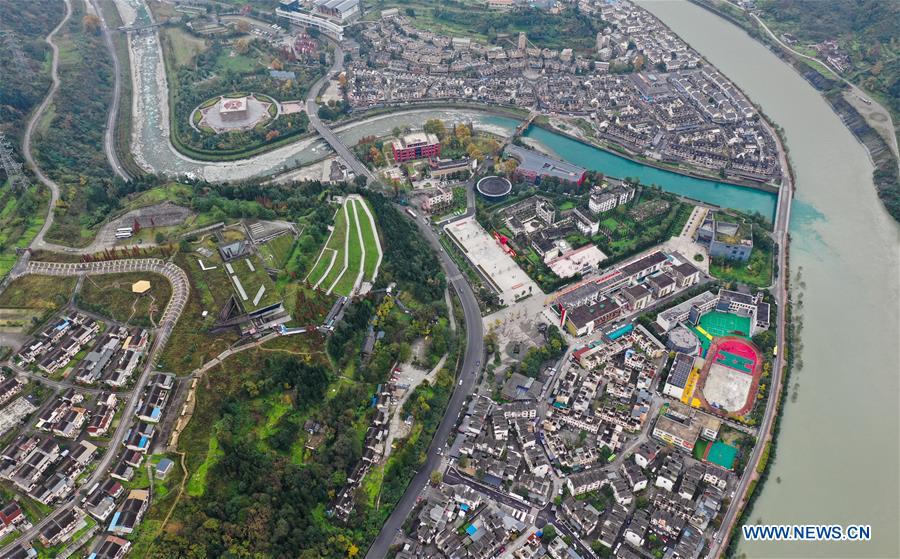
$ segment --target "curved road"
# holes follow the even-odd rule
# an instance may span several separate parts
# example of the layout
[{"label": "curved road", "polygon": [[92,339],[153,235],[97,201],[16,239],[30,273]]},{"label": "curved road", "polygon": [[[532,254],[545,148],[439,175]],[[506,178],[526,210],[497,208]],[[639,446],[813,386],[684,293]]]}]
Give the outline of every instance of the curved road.
[{"label": "curved road", "polygon": [[[17,276],[33,274],[69,277],[84,274],[89,275],[145,271],[157,273],[166,277],[172,285],[172,295],[166,307],[152,344],[145,358],[143,370],[129,396],[120,421],[102,457],[98,462],[95,469],[82,487],[90,488],[106,475],[131,425],[135,419],[134,414],[144,389],[151,375],[155,370],[156,356],[164,347],[187,302],[190,291],[190,286],[186,273],[176,265],[159,259],[127,259],[86,263],[71,263],[29,262],[23,272],[17,272]],[[26,544],[35,538],[46,525],[60,513],[76,506],[78,491],[72,496],[31,528],[19,534],[17,538],[0,549],[0,556],[6,557],[17,543]]]},{"label": "curved road", "polygon": [[59,49],[53,41],[53,37],[69,19],[72,13],[71,0],[65,0],[66,12],[64,19],[47,35],[45,41],[50,45],[52,52],[51,74],[52,86],[44,100],[34,112],[27,125],[23,139],[22,150],[25,161],[40,181],[49,189],[51,194],[47,218],[40,230],[33,240],[30,246],[36,248],[44,243],[43,239],[46,232],[52,225],[55,207],[59,199],[59,186],[44,174],[34,160],[31,149],[32,137],[37,124],[55,95],[60,83],[58,73]]},{"label": "curved road", "polygon": [[786,44],[767,26],[763,20],[753,13],[748,14],[759,24],[774,41],[784,49],[797,56],[823,65],[831,71],[833,75],[850,87],[851,91],[860,98],[864,98],[870,101],[870,108],[874,109],[873,112],[879,114],[886,119],[887,127],[892,133],[887,134],[889,138],[887,142],[895,158],[900,165],[900,151],[898,151],[898,144],[893,121],[891,114],[885,107],[872,98],[872,95],[865,92],[858,86],[846,78],[833,68],[826,62],[815,57],[806,55],[795,50]]},{"label": "curved road", "polygon": [[338,44],[332,43],[334,47],[334,60],[332,66],[327,73],[314,84],[309,90],[306,103],[306,110],[310,123],[319,134],[357,175],[366,177],[369,182],[377,182],[376,176],[361,162],[356,157],[328,126],[323,123],[318,115],[318,106],[316,99],[321,88],[332,76],[337,76],[343,69],[344,53]]},{"label": "curved road", "polygon": [[462,304],[466,331],[466,346],[459,377],[461,381],[455,388],[443,417],[429,447],[426,460],[414,477],[366,554],[366,559],[380,559],[386,557],[391,543],[415,505],[418,498],[426,484],[430,481],[430,474],[440,466],[442,457],[437,450],[443,447],[457,421],[467,397],[474,392],[478,375],[472,373],[478,370],[484,358],[484,335],[481,314],[474,293],[464,276],[453,261],[441,247],[436,234],[421,217],[415,220],[417,225],[424,236],[438,253],[449,284],[454,287]]},{"label": "curved road", "polygon": [[[47,187],[51,194],[45,221],[40,230],[30,243],[29,248],[36,250],[47,250],[77,254],[92,254],[109,247],[109,242],[103,241],[99,235],[86,247],[76,249],[48,242],[44,240],[47,231],[52,227],[55,216],[55,208],[58,203],[60,195],[59,185],[45,174],[34,159],[32,151],[32,142],[35,129],[58,90],[60,82],[58,74],[59,47],[52,41],[56,34],[72,15],[71,0],[65,0],[66,14],[62,21],[51,31],[45,39],[52,49],[51,77],[52,81],[51,89],[38,107],[33,113],[28,123],[23,137],[22,150],[25,161],[41,183]],[[109,110],[104,147],[111,166],[117,175],[127,180],[128,176],[124,172],[115,154],[114,143],[115,118],[117,113],[121,86],[118,61],[107,26],[99,9],[94,6],[102,21],[107,44],[114,61],[116,79],[113,98]]]},{"label": "curved road", "polygon": [[770,385],[772,389],[767,400],[764,416],[758,431],[759,435],[737,487],[719,529],[715,534],[707,556],[715,558],[721,556],[725,552],[732,529],[744,508],[751,482],[757,478],[756,469],[768,442],[772,440],[772,431],[778,411],[783,388],[784,362],[786,335],[786,313],[789,300],[788,282],[790,273],[787,260],[789,238],[788,234],[793,192],[793,184],[790,165],[780,138],[764,118],[762,121],[776,140],[780,161],[784,175],[777,206],[773,235],[778,250],[777,263],[777,278],[771,291],[777,303],[776,332],[777,343],[776,347],[780,349],[775,357]]},{"label": "curved road", "polygon": [[122,166],[115,148],[115,130],[121,95],[122,80],[119,59],[112,38],[111,33],[101,9],[96,0],[91,0],[94,9],[101,22],[105,42],[114,66],[114,89],[108,112],[104,142],[104,150],[111,168],[117,176],[126,181],[131,179]]}]

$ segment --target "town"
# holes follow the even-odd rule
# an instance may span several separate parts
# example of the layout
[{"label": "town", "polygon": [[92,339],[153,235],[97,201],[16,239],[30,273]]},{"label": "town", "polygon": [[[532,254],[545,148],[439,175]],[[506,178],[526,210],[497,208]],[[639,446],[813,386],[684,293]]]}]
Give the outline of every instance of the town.
[{"label": "town", "polygon": [[[681,164],[734,178],[763,183],[777,180],[781,172],[773,135],[761,122],[757,111],[738,89],[647,12],[625,1],[612,4],[581,2],[580,9],[601,18],[606,27],[596,35],[596,50],[588,53],[534,47],[523,32],[498,45],[481,44],[468,38],[445,36],[414,27],[397,9],[381,11],[381,18],[358,31],[360,57],[353,59],[347,68],[346,98],[354,109],[370,109],[415,103],[472,102],[531,110],[551,115],[571,133],[587,141],[604,142],[627,154],[662,163]],[[290,2],[281,9],[290,10],[297,2]]]},{"label": "town", "polygon": [[[691,559],[782,554],[778,542],[754,540],[752,529],[824,506],[810,486],[845,463],[823,460],[825,423],[835,437],[860,424],[856,390],[845,390],[848,412],[829,423],[817,415],[822,386],[848,365],[841,352],[821,352],[824,328],[856,341],[843,317],[820,305],[823,279],[880,293],[858,269],[821,268],[831,258],[852,264],[834,207],[865,221],[875,243],[857,245],[860,260],[887,244],[865,196],[846,193],[870,168],[819,159],[793,138],[836,137],[841,118],[867,151],[881,189],[893,126],[884,87],[891,83],[885,28],[873,47],[829,18],[820,33],[802,28],[806,8],[743,0],[648,3],[629,0],[130,0],[39,0],[0,22],[3,69],[16,65],[0,126],[0,350],[0,554],[1,558],[262,557],[401,559]],[[853,326],[864,322],[849,305],[839,310]],[[794,378],[805,362],[818,382]],[[860,514],[881,536],[883,520]],[[804,197],[799,216],[791,213],[794,194]],[[886,152],[871,140],[887,131]],[[821,6],[823,16],[852,11]]]}]

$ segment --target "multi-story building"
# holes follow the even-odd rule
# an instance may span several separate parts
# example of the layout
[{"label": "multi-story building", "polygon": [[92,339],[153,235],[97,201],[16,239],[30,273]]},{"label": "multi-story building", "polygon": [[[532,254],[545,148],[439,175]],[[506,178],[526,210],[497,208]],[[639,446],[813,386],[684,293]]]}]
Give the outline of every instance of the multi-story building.
[{"label": "multi-story building", "polygon": [[393,140],[391,144],[392,152],[392,156],[395,162],[400,163],[413,160],[427,158],[436,158],[440,156],[441,150],[440,141],[436,135],[428,133],[419,132],[409,134],[399,139]]},{"label": "multi-story building", "polygon": [[747,261],[750,257],[753,247],[753,226],[745,222],[735,223],[716,220],[715,214],[710,214],[698,229],[696,235],[697,243],[707,246],[710,257],[741,261]]}]

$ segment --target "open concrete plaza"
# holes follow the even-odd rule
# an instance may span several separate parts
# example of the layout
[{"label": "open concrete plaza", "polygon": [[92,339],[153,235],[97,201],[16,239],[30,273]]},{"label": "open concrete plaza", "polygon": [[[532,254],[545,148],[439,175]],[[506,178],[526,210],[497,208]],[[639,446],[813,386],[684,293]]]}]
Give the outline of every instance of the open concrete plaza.
[{"label": "open concrete plaza", "polygon": [[511,304],[518,298],[541,293],[540,289],[503,249],[497,240],[490,235],[474,218],[470,217],[453,223],[445,227],[452,238],[462,249],[472,264],[498,292],[503,304]]}]

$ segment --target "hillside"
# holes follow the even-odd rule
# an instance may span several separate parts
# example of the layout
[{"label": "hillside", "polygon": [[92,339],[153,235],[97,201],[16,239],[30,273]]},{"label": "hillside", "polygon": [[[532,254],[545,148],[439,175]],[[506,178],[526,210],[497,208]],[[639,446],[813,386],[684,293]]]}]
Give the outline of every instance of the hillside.
[{"label": "hillside", "polygon": [[757,4],[762,18],[780,35],[787,33],[794,41],[793,48],[810,55],[836,60],[844,68],[844,76],[886,101],[896,120],[900,112],[900,15],[900,3],[875,0],[833,0],[826,2],[815,0],[763,0]]}]

